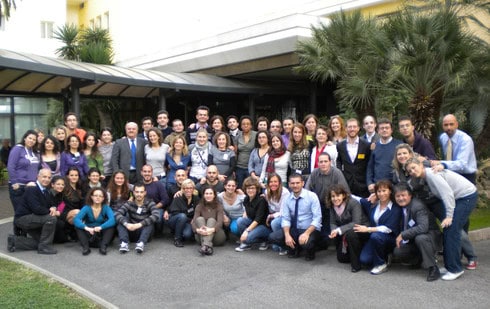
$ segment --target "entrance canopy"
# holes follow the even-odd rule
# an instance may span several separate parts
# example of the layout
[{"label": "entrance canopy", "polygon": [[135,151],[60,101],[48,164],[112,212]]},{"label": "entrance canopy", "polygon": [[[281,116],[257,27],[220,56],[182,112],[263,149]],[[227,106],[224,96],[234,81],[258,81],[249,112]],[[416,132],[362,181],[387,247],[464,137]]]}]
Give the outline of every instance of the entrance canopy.
[{"label": "entrance canopy", "polygon": [[170,73],[148,70],[121,67],[110,65],[100,65],[47,57],[11,51],[0,49],[0,94],[52,95],[56,96],[78,87],[80,96],[135,98],[147,98],[159,96],[165,89],[178,91],[182,90],[221,93],[252,94],[276,94],[309,95],[308,84],[296,82],[269,82],[242,80],[195,73]]}]

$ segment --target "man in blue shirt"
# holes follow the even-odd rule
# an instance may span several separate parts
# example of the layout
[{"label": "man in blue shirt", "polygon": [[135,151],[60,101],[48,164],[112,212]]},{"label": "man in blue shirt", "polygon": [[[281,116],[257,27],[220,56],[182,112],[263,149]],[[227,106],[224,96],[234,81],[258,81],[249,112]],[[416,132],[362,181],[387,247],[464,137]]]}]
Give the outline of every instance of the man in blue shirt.
[{"label": "man in blue shirt", "polygon": [[435,160],[431,161],[431,165],[451,170],[460,174],[469,180],[474,184],[476,183],[476,174],[477,166],[476,157],[474,149],[474,144],[472,138],[466,133],[458,129],[459,124],[455,116],[450,113],[443,118],[442,124],[444,132],[440,135],[439,140],[442,150],[443,160],[439,161]]},{"label": "man in blue shirt", "polygon": [[290,248],[288,257],[293,258],[298,258],[302,249],[306,250],[305,260],[310,261],[315,259],[315,248],[316,242],[320,235],[322,214],[321,213],[320,203],[316,194],[303,188],[304,182],[301,175],[294,174],[289,177],[289,187],[291,192],[285,201],[281,211],[282,221],[281,225],[283,229],[285,240],[285,244]]}]

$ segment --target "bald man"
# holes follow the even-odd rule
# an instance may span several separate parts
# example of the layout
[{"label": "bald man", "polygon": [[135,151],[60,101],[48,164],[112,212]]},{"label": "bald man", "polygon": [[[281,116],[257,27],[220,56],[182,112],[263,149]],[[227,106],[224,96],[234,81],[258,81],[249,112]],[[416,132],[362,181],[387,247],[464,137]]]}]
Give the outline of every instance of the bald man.
[{"label": "bald man", "polygon": [[476,183],[476,178],[477,164],[473,140],[468,134],[458,129],[459,124],[456,118],[453,114],[448,114],[443,118],[442,125],[444,132],[440,135],[439,140],[442,150],[442,154],[443,160],[439,161],[435,160],[431,161],[431,165],[436,168],[442,169],[442,168],[451,170],[460,174],[469,180],[474,184]]},{"label": "bald man", "polygon": [[138,125],[134,122],[128,122],[125,127],[126,136],[116,141],[113,147],[111,162],[114,172],[121,170],[127,175],[130,183],[134,184],[142,181],[142,177],[139,172],[145,163],[145,158],[144,147],[146,143],[145,138],[137,137],[138,129]]}]

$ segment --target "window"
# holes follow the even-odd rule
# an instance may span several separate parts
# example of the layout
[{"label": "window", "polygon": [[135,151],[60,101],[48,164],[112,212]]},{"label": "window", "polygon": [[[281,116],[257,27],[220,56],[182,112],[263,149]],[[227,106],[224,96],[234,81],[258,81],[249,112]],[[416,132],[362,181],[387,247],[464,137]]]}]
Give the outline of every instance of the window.
[{"label": "window", "polygon": [[40,25],[41,29],[41,38],[47,39],[51,39],[53,36],[53,30],[54,22],[46,21],[41,21]]},{"label": "window", "polygon": [[96,17],[96,28],[101,28],[102,24],[102,18],[100,15]]}]

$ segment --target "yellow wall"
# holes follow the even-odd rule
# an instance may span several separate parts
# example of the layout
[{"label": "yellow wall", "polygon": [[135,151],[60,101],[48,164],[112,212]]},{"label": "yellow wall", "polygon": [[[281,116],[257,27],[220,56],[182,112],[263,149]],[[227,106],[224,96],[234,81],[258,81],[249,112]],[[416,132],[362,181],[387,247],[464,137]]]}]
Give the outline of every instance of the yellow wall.
[{"label": "yellow wall", "polygon": [[[110,18],[110,8],[116,6],[116,1],[112,0],[88,0],[83,2],[83,8],[80,8],[80,5],[76,5],[72,7],[67,8],[67,16],[73,17],[77,19],[77,24],[81,27],[88,27],[91,20],[96,20],[97,16],[101,16],[102,19],[105,13],[109,11],[109,20]],[[71,12],[76,9],[77,13]]]},{"label": "yellow wall", "polygon": [[398,11],[403,4],[403,1],[398,0],[396,1],[387,1],[384,3],[376,5],[363,8],[361,8],[361,12],[365,15],[376,16],[383,16],[383,15],[392,13]]}]

